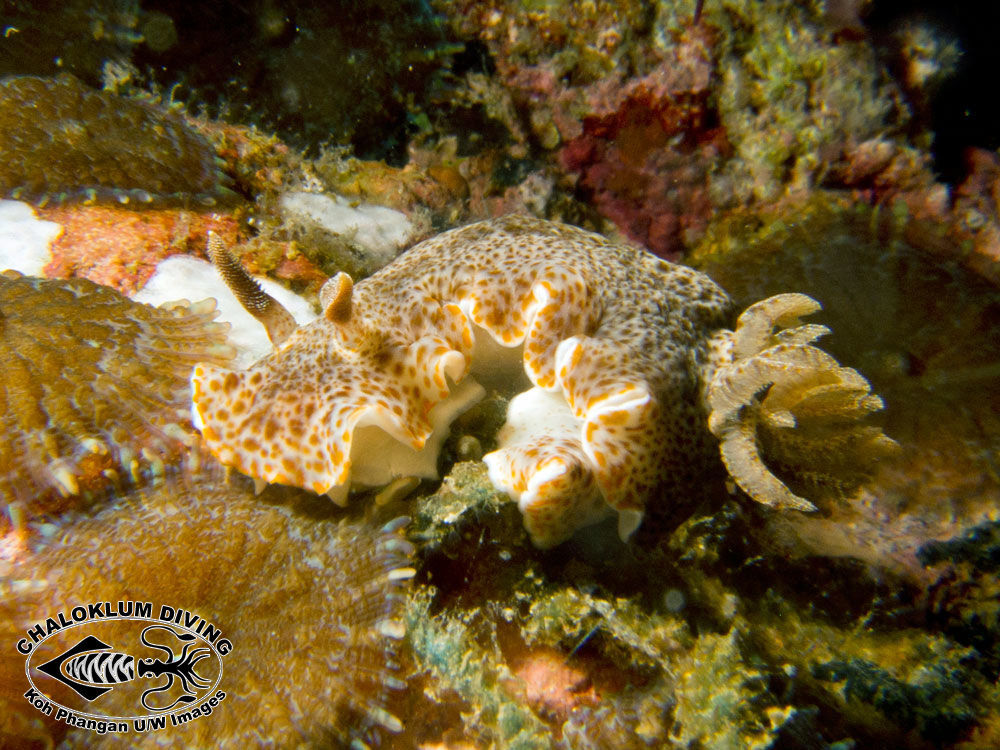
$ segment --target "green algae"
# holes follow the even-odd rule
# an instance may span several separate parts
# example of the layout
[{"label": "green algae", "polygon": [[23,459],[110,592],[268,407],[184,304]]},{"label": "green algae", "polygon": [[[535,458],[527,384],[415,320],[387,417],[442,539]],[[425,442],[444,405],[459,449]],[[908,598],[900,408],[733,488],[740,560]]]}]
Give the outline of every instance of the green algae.
[{"label": "green algae", "polygon": [[[713,31],[717,83],[711,100],[734,153],[712,176],[710,188],[715,205],[726,206],[773,200],[788,190],[807,190],[821,182],[830,164],[846,147],[875,137],[900,135],[910,117],[899,91],[877,58],[875,48],[867,40],[851,41],[840,39],[826,17],[826,3],[816,0],[804,3],[791,0],[722,0],[703,4],[702,22]],[[658,48],[668,51],[691,22],[691,10],[685,3],[657,2],[653,36]]]},{"label": "green algae", "polygon": [[[441,702],[459,696],[465,736],[498,748],[550,748],[558,731],[551,718],[538,715],[519,695],[513,661],[535,649],[555,648],[569,659],[580,652],[628,676],[628,682],[645,685],[635,696],[636,709],[621,730],[632,733],[643,716],[648,737],[664,736],[666,724],[660,715],[668,704],[661,667],[666,657],[686,636],[686,625],[676,617],[662,621],[647,614],[636,599],[599,592],[585,593],[575,585],[555,581],[526,536],[517,506],[491,486],[484,466],[478,462],[457,463],[437,493],[417,500],[410,537],[422,543],[424,585],[410,601],[407,619],[417,667],[430,675],[429,695]],[[588,735],[596,714],[585,709],[569,722]],[[584,581],[590,568],[579,563],[569,566],[573,576]]]},{"label": "green algae", "polygon": [[527,536],[516,505],[503,493],[496,490],[489,480],[485,465],[480,462],[466,461],[455,465],[436,493],[417,500],[410,536],[422,544],[426,552],[448,555],[461,552],[471,546],[472,554],[479,554],[484,546],[496,547],[496,556],[510,557],[527,543]]},{"label": "green algae", "polygon": [[[422,577],[407,614],[417,667],[427,677],[426,695],[438,702],[459,701],[463,737],[484,746],[545,748],[662,747],[747,748],[811,747],[844,750],[880,743],[904,749],[953,744],[984,724],[998,700],[980,650],[950,633],[916,626],[912,587],[891,577],[881,582],[864,562],[818,557],[789,560],[780,546],[771,548],[765,510],[731,500],[696,514],[676,528],[667,541],[648,548],[629,547],[627,556],[608,555],[608,567],[586,559],[578,545],[547,552],[534,551],[523,532],[515,506],[493,490],[480,463],[458,463],[436,494],[417,500],[413,536],[424,543]],[[518,662],[527,655],[551,649],[588,675],[598,703],[582,703],[560,718],[539,712],[518,689]],[[976,551],[956,543],[947,553],[976,559],[989,555],[991,535],[984,532]]]},{"label": "green algae", "polygon": [[955,571],[936,592],[936,602],[932,617],[943,633],[957,642],[975,648],[976,659],[968,661],[987,679],[1000,672],[1000,582],[996,574],[1000,564],[1000,523],[990,522],[976,527],[951,539],[930,542],[917,551],[921,562],[929,566],[942,565]]},{"label": "green algae", "polygon": [[496,625],[472,612],[452,615],[433,611],[434,592],[432,587],[421,587],[410,599],[406,617],[410,643],[414,651],[416,669],[428,672],[432,679],[428,694],[433,701],[444,702],[451,700],[450,692],[456,693],[466,706],[461,715],[468,734],[489,743],[494,747],[515,750],[540,750],[549,747],[549,728],[527,708],[521,705],[501,686],[504,681],[512,681],[514,677],[502,658],[497,640]]},{"label": "green algae", "polygon": [[789,715],[791,706],[769,706],[762,713],[761,696],[767,696],[766,673],[745,663],[740,647],[741,633],[735,628],[726,634],[706,634],[701,637],[679,665],[675,715],[676,729],[672,738],[685,746],[695,744],[720,750],[736,750],[740,748],[765,748],[771,745],[773,730]]},{"label": "green algae", "polygon": [[982,571],[996,573],[1000,568],[1000,523],[988,523],[970,530],[967,534],[954,539],[930,543],[921,549],[919,553],[922,563],[932,565],[945,560],[949,560],[965,562]]},{"label": "green algae", "polygon": [[909,683],[896,679],[873,663],[862,661],[833,661],[813,667],[812,674],[819,679],[843,683],[842,693],[846,704],[870,704],[905,728],[915,728],[923,736],[936,743],[952,741],[962,734],[975,720],[979,712],[970,698],[973,692],[961,680],[960,673],[939,665],[925,671],[924,679]]},{"label": "green algae", "polygon": [[846,628],[836,628],[822,621],[808,619],[771,596],[756,617],[757,627],[754,636],[759,648],[772,659],[788,660],[795,664],[803,683],[802,692],[821,691],[812,697],[836,708],[842,722],[853,725],[857,734],[883,735],[890,730],[886,720],[902,735],[910,730],[935,743],[954,742],[995,703],[995,688],[971,667],[975,652],[945,637],[914,628],[887,628],[876,630],[862,619]]},{"label": "green algae", "polygon": [[736,0],[707,4],[706,21],[721,32],[716,50],[721,84],[718,88],[717,112],[736,155],[714,179],[712,188],[718,205],[775,199],[786,189],[809,189],[822,179],[829,157],[834,156],[847,145],[901,130],[908,116],[899,99],[899,94],[876,59],[874,48],[866,42],[834,42],[834,30],[824,23],[822,2]]},{"label": "green algae", "polygon": [[596,644],[601,653],[622,668],[643,672],[657,672],[668,659],[690,645],[692,638],[684,620],[648,611],[633,598],[586,592],[573,587],[547,587],[532,598],[527,615],[521,627],[522,634],[529,643],[557,644],[569,651],[579,648],[584,641]]}]

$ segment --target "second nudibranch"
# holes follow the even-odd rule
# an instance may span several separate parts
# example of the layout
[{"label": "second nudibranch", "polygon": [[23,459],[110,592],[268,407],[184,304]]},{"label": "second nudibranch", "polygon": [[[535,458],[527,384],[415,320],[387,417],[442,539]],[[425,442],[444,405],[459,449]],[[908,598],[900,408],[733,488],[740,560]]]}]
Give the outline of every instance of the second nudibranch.
[{"label": "second nudibranch", "polygon": [[[276,350],[242,372],[202,363],[193,372],[194,415],[210,450],[223,462],[260,481],[299,485],[344,504],[350,485],[377,486],[401,477],[437,477],[437,455],[453,419],[483,396],[483,385],[524,380],[525,390],[512,399],[497,450],[484,457],[492,483],[519,503],[530,537],[539,548],[557,545],[579,528],[617,512],[619,534],[626,540],[639,525],[650,498],[681,496],[706,455],[720,455],[737,484],[754,499],[774,506],[812,509],[771,473],[759,456],[757,433],[776,430],[794,455],[795,432],[817,421],[850,431],[855,420],[882,406],[863,378],[810,344],[827,329],[796,323],[819,306],[805,295],[780,295],[750,308],[730,331],[734,311],[728,295],[704,274],[571,226],[520,216],[510,216],[454,229],[420,243],[356,286],[344,273],[332,278],[320,292],[324,313],[318,320],[294,330],[282,308],[260,292],[215,239],[210,252],[236,294],[266,324]],[[862,427],[851,449],[885,447],[891,442],[875,428]]]}]

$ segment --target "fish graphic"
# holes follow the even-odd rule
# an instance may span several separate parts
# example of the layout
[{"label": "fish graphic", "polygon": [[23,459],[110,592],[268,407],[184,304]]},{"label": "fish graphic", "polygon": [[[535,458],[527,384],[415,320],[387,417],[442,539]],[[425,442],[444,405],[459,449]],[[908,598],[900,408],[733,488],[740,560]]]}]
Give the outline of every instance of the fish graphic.
[{"label": "fish graphic", "polygon": [[[112,646],[91,635],[85,637],[66,652],[38,667],[40,671],[58,680],[72,689],[87,701],[92,701],[121,684],[140,678],[166,676],[166,682],[143,691],[140,701],[144,708],[150,711],[166,711],[180,703],[189,703],[197,700],[195,690],[209,687],[210,683],[195,672],[194,665],[212,653],[209,648],[191,648],[196,636],[186,633],[180,633],[165,625],[150,625],[141,632],[140,641],[146,646],[166,652],[166,659],[136,659],[133,655],[111,650]],[[169,690],[173,685],[175,677],[180,680],[184,693],[168,706],[156,706],[146,702],[148,697]],[[177,656],[172,648],[147,640],[147,634],[156,630],[166,630],[185,645]]]}]

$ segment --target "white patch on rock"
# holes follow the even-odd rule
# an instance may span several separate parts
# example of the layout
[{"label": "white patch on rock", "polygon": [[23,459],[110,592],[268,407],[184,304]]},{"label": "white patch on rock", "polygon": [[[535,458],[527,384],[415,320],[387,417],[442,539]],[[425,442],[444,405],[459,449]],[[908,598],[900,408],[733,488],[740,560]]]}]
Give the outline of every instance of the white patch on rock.
[{"label": "white patch on rock", "polygon": [[[175,255],[162,261],[146,285],[133,296],[135,301],[156,305],[184,298],[195,302],[210,297],[216,300],[220,313],[216,320],[230,322],[229,342],[239,350],[233,366],[239,368],[245,367],[269,353],[273,349],[264,326],[248,313],[234,296],[211,263],[191,256]],[[265,291],[283,305],[300,325],[310,322],[317,317],[310,303],[274,281],[261,277],[254,277]]]},{"label": "white patch on rock", "polygon": [[364,203],[355,205],[342,196],[295,191],[286,193],[280,197],[280,206],[287,219],[295,222],[317,226],[333,234],[340,235],[370,256],[370,263],[375,268],[381,267],[393,259],[409,242],[415,230],[405,214],[387,207]]},{"label": "white patch on rock", "polygon": [[9,200],[0,200],[0,270],[15,270],[23,274],[33,276],[41,276],[44,268],[51,260],[50,244],[62,231],[62,226],[56,223],[38,219],[32,207],[22,202]]}]

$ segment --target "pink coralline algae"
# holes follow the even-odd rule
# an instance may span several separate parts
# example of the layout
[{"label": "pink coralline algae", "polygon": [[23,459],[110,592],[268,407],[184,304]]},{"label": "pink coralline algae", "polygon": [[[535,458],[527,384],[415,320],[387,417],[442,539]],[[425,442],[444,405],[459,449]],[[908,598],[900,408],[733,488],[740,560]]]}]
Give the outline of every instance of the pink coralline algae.
[{"label": "pink coralline algae", "polygon": [[1000,157],[997,153],[972,148],[968,153],[969,175],[956,191],[955,216],[957,225],[966,236],[971,236],[975,253],[968,263],[982,274],[994,280],[1000,279]]},{"label": "pink coralline algae", "polygon": [[112,205],[89,206],[75,205],[61,205],[39,209],[40,216],[63,227],[62,233],[51,245],[52,260],[43,271],[47,277],[81,277],[115,289],[125,294],[133,294],[149,280],[159,262],[171,255],[201,252],[210,231],[219,235],[229,242],[235,243],[240,227],[239,219],[232,214],[176,208],[156,208],[139,211]]},{"label": "pink coralline algae", "polygon": [[557,160],[563,169],[578,176],[580,191],[627,236],[662,256],[676,256],[689,241],[689,233],[703,230],[712,212],[708,179],[711,168],[728,149],[721,129],[712,126],[713,115],[707,105],[713,69],[707,35],[695,29],[661,62],[643,76],[627,79],[624,74],[610,75],[587,86],[574,88],[537,68],[520,69],[508,81],[520,95],[536,102],[549,101],[551,120],[562,138]]},{"label": "pink coralline algae", "polygon": [[554,168],[575,183],[577,192],[630,239],[665,257],[676,257],[702,231],[713,209],[708,190],[711,170],[727,152],[726,140],[710,101],[715,74],[715,35],[706,25],[675,27],[676,19],[661,18],[663,11],[614,2],[585,5],[568,14],[554,5],[524,7],[511,3],[484,5],[453,2],[443,8],[460,34],[475,34],[488,46],[496,63],[496,78],[512,108],[526,115],[528,132],[517,122],[506,122],[515,141],[522,145],[530,138],[547,151]]},{"label": "pink coralline algae", "polygon": [[[611,139],[585,134],[567,145],[560,154],[563,167],[581,174],[580,185],[603,215],[611,219],[626,236],[664,257],[677,257],[688,243],[684,239],[704,230],[712,211],[707,182],[709,170],[722,145],[716,138],[697,144],[685,153],[667,148],[654,148],[632,140],[637,130],[646,135],[652,130],[659,130],[656,136],[667,136],[657,123],[638,122],[630,124],[619,138]],[[636,151],[629,153],[631,145],[638,145]],[[637,113],[644,120],[649,113]]]}]

